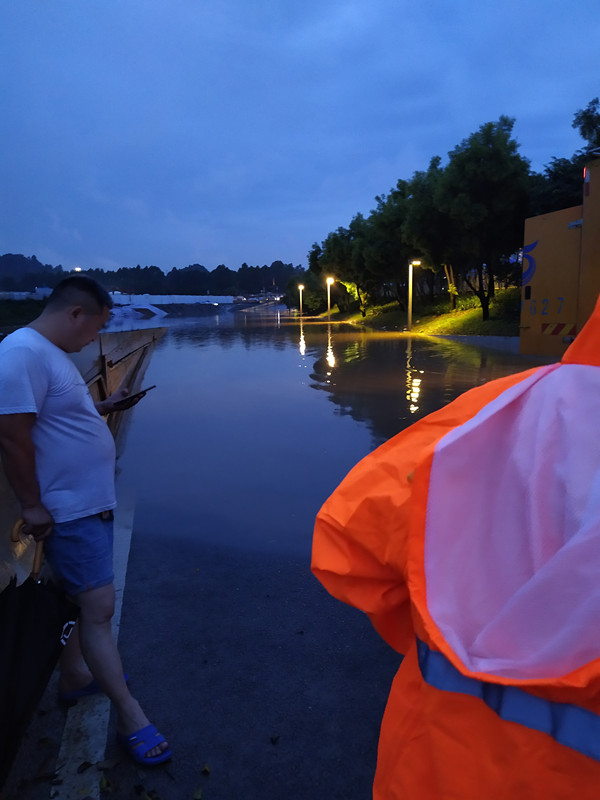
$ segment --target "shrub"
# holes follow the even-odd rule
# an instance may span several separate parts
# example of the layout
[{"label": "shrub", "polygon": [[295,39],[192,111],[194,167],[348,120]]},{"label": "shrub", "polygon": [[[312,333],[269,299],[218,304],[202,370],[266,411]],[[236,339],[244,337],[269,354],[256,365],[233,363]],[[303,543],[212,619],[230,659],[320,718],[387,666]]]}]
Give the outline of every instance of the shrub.
[{"label": "shrub", "polygon": [[511,287],[507,289],[497,291],[491,303],[491,311],[495,317],[511,320],[519,320],[521,311],[521,287]]}]

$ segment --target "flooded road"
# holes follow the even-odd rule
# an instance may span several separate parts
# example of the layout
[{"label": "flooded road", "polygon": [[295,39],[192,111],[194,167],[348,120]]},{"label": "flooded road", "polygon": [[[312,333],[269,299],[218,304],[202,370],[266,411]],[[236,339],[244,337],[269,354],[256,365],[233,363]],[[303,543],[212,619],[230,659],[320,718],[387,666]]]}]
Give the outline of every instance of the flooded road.
[{"label": "flooded road", "polygon": [[[309,571],[314,516],[327,497],[358,460],[414,421],[487,380],[534,366],[537,362],[505,351],[394,333],[369,334],[357,328],[294,318],[286,313],[252,314],[158,321],[169,329],[156,346],[142,384],[158,386],[130,411],[119,468],[119,518],[136,506],[129,537],[116,536],[123,579],[116,585],[123,602],[118,644],[136,696],[168,739],[175,758],[166,769],[140,770],[117,748],[105,698],[88,698],[66,714],[55,702],[56,687],[49,686],[39,715],[25,741],[7,800],[109,796],[99,790],[97,770],[83,769],[88,762],[105,763],[103,779],[115,798],[159,797],[163,800],[265,798],[364,800],[371,795],[379,729],[389,688],[402,657],[380,638],[365,615],[331,597]],[[31,776],[48,773],[48,758],[59,767],[59,780],[54,786]],[[59,784],[67,773],[78,783]]]},{"label": "flooded road", "polygon": [[528,368],[541,362],[506,352],[435,338],[413,337],[398,333],[368,333],[358,328],[311,320],[300,321],[284,310],[264,315],[258,313],[232,314],[189,320],[167,320],[168,331],[154,353],[143,385],[158,385],[132,412],[132,418],[119,468],[136,485],[136,528],[175,538],[181,535],[224,546],[309,556],[313,521],[318,509],[348,471],[363,456],[413,422],[445,404],[468,389],[496,377]]}]

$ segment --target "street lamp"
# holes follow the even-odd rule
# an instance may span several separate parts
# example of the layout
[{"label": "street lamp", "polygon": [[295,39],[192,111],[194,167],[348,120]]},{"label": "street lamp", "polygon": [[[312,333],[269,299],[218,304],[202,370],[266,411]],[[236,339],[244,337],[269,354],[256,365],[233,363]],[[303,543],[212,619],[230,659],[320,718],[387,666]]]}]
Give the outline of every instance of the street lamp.
[{"label": "street lamp", "polygon": [[330,316],[330,296],[331,286],[334,282],[334,278],[330,277],[329,276],[326,280],[327,286],[327,311],[328,319]]},{"label": "street lamp", "polygon": [[411,260],[409,263],[408,288],[408,331],[410,331],[412,327],[412,305],[413,283],[413,268],[421,265],[421,260]]},{"label": "street lamp", "polygon": [[299,283],[298,287],[299,293],[299,311],[301,317],[302,315],[302,293],[304,289],[304,285]]}]

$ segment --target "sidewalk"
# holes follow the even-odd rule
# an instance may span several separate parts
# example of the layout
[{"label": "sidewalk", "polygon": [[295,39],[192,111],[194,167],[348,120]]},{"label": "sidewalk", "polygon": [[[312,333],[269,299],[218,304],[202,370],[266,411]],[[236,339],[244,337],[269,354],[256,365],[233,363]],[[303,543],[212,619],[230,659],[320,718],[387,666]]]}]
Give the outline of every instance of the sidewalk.
[{"label": "sidewalk", "polygon": [[[370,797],[379,728],[387,695],[400,658],[373,631],[365,615],[330,598],[310,573],[308,561],[279,555],[206,547],[199,539],[167,532],[137,530],[134,526],[119,639],[124,664],[131,677],[130,687],[152,720],[168,739],[174,756],[169,765],[152,769],[138,767],[115,745],[115,719],[109,721],[104,772],[93,765],[83,771],[82,787],[68,800],[76,800],[87,787],[90,797],[224,800],[364,800]],[[57,755],[65,715],[55,707],[55,686],[50,686],[20,754],[12,785],[27,779],[15,795],[5,794],[3,800],[45,800],[49,797],[67,797],[64,786],[51,787],[49,780],[30,782],[47,755],[49,773]],[[81,741],[75,741],[62,753],[76,776],[81,763]],[[84,718],[108,703],[104,698],[87,698],[72,710]],[[99,791],[101,780],[111,793]]]}]

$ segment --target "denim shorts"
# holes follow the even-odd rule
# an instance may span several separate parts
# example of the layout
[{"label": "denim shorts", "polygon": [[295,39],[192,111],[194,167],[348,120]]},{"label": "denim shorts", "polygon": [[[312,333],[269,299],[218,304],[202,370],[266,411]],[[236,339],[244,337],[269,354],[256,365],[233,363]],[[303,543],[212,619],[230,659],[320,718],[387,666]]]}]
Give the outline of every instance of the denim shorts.
[{"label": "denim shorts", "polygon": [[[44,544],[44,554],[56,579],[60,582],[68,595],[72,596],[113,583],[114,579],[113,564],[113,519],[104,519],[100,513],[90,516],[62,523],[55,523],[53,531]],[[113,515],[104,513],[105,518]]]}]

